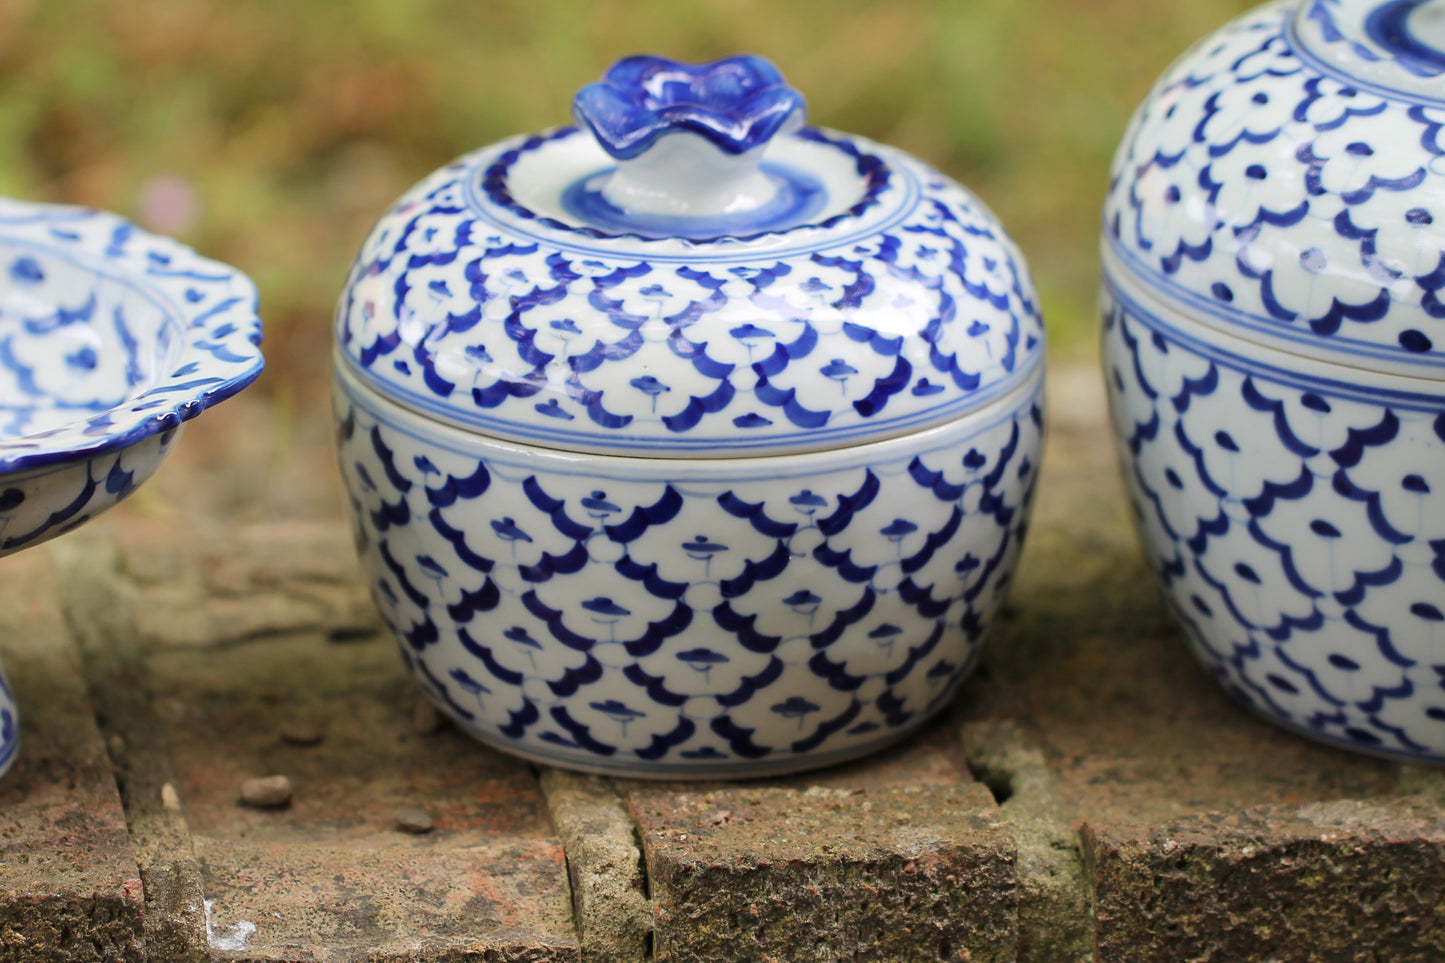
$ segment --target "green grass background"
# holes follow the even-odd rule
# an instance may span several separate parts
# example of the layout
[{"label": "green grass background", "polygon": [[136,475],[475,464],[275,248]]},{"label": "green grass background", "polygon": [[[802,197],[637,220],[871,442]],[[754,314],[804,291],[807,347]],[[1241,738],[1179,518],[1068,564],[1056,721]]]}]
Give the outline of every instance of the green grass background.
[{"label": "green grass background", "polygon": [[974,0],[795,0],[716,0],[624,3],[613,0],[195,0],[0,0],[0,194],[99,206],[154,223],[140,199],[160,179],[194,193],[194,212],[170,230],[201,251],[246,270],[260,286],[270,369],[262,384],[275,396],[293,395],[296,380],[324,378],[330,314],[351,257],[374,218],[404,189],[454,156],[508,135],[568,121],[571,95],[623,54],[648,52],[697,61],[745,51],[767,55],[808,99],[810,121],[901,146],[973,188],[1000,216],[1026,253],[1041,294],[1055,357],[1084,354],[1093,340],[1099,211],[1111,156],[1132,110],[1164,67],[1192,43],[1251,5],[1243,0]]}]

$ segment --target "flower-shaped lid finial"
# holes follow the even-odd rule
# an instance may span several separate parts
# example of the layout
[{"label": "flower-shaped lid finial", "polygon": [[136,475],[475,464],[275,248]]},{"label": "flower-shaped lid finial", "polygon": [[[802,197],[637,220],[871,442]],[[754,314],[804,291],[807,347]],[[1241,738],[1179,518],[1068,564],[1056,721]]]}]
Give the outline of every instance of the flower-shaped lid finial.
[{"label": "flower-shaped lid finial", "polygon": [[786,85],[780,72],[770,62],[755,56],[736,56],[697,66],[653,56],[633,56],[617,62],[600,81],[582,88],[574,99],[573,117],[619,165],[613,177],[601,189],[601,196],[619,211],[703,218],[763,209],[777,198],[777,185],[758,170],[763,151],[774,136],[793,132],[802,126],[805,114],[803,97]]},{"label": "flower-shaped lid finial", "polygon": [[602,147],[617,160],[631,160],[646,152],[665,134],[685,131],[701,135],[726,154],[739,155],[763,145],[776,134],[800,128],[805,115],[804,99],[786,84],[781,74],[768,60],[744,54],[697,66],[655,56],[633,56],[614,63],[601,81],[583,87],[574,98],[573,115],[577,123],[591,131]]}]

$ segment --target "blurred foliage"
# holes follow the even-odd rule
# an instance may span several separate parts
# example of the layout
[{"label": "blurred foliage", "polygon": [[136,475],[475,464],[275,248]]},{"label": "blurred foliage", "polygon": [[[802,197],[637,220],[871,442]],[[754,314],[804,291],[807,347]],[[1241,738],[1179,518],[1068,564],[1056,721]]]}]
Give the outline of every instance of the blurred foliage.
[{"label": "blurred foliage", "polygon": [[1024,249],[1039,286],[1056,353],[1079,352],[1093,340],[1098,216],[1110,159],[1133,108],[1157,76],[1185,47],[1251,4],[1244,0],[1157,4],[1138,0],[773,0],[625,1],[617,0],[115,0],[0,0],[0,194],[109,207],[251,273],[261,288],[273,395],[325,378],[330,313],[351,258],[374,218],[409,185],[458,154],[508,135],[568,121],[572,93],[625,53],[650,52],[696,61],[748,50],[771,58],[808,98],[810,121],[902,146],[970,186],[999,214]]}]

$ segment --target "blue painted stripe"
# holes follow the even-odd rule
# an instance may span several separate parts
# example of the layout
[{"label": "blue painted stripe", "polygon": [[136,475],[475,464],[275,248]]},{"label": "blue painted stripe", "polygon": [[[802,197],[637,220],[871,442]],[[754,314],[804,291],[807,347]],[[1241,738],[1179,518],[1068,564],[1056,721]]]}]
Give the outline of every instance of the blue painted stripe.
[{"label": "blue painted stripe", "polygon": [[1421,89],[1410,89],[1398,88],[1347,72],[1322,59],[1310,50],[1300,35],[1295,16],[1285,17],[1283,36],[1294,54],[1308,67],[1349,87],[1367,92],[1408,105],[1422,104],[1445,107],[1445,96],[1431,96],[1422,84]]},{"label": "blue painted stripe", "polygon": [[[1409,410],[1436,413],[1445,408],[1445,381],[1429,392],[1360,385],[1352,381],[1306,374],[1262,360],[1259,355],[1274,353],[1284,363],[1292,358],[1284,350],[1262,351],[1259,345],[1227,333],[1219,340],[1232,342],[1239,350],[1231,350],[1216,341],[1202,339],[1175,326],[1122,289],[1106,272],[1105,285],[1109,293],[1134,319],[1195,353],[1231,370],[1259,376],[1297,389],[1370,404],[1388,405]],[[1424,385],[1432,383],[1428,379],[1381,375],[1385,379]],[[1340,369],[1342,376],[1351,370],[1348,366],[1297,358]]]},{"label": "blue painted stripe", "polygon": [[1295,345],[1300,354],[1318,355],[1325,354],[1339,359],[1342,364],[1356,363],[1364,359],[1375,359],[1421,371],[1420,377],[1439,377],[1433,371],[1445,371],[1445,355],[1426,357],[1407,353],[1395,346],[1335,335],[1324,336],[1292,327],[1286,322],[1271,320],[1230,306],[1169,279],[1157,271],[1115,237],[1108,235],[1105,242],[1109,253],[1122,261],[1134,282],[1155,294],[1183,304],[1191,311],[1221,320],[1232,326],[1264,335],[1270,339]]},{"label": "blue painted stripe", "polygon": [[484,410],[467,411],[423,393],[394,384],[366,369],[348,352],[337,352],[350,373],[377,393],[422,414],[428,415],[462,430],[479,431],[498,438],[551,447],[621,454],[654,455],[661,453],[686,453],[701,456],[729,457],[740,451],[761,455],[789,453],[802,450],[820,450],[876,440],[945,423],[982,408],[1028,381],[1044,363],[1043,353],[1031,354],[1011,375],[976,390],[971,394],[906,416],[843,427],[793,431],[758,437],[736,431],[731,419],[725,424],[726,434],[683,434],[655,439],[623,436],[615,438],[588,431],[567,430],[565,423],[528,425],[507,418],[485,414]]}]

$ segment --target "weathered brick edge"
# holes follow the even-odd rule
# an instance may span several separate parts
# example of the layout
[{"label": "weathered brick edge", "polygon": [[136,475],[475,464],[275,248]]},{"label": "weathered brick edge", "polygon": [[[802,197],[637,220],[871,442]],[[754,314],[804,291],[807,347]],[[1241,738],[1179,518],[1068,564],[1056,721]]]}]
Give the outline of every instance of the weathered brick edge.
[{"label": "weathered brick edge", "polygon": [[643,841],[653,898],[658,906],[654,945],[657,962],[846,960],[1011,962],[1014,958],[1016,908],[1013,840],[996,819],[988,794],[974,783],[859,788],[818,785],[796,788],[767,784],[700,786],[693,790],[631,788],[627,797]]},{"label": "weathered brick edge", "polygon": [[1398,796],[1289,805],[1267,805],[1188,815],[1152,824],[1070,818],[1071,807],[1057,794],[1044,753],[1010,720],[978,720],[961,723],[959,733],[971,768],[994,792],[1018,846],[1019,963],[1149,963],[1166,960],[1227,960],[1233,963],[1346,960],[1436,963],[1445,959],[1445,772],[1411,765],[1396,766]]},{"label": "weathered brick edge", "polygon": [[0,785],[0,959],[7,963],[99,963],[142,960],[144,951],[142,885],[105,745],[95,722],[80,670],[81,657],[67,629],[56,595],[54,571],[44,553],[28,553],[5,559],[4,605],[0,605],[0,636],[24,731],[19,757]]},{"label": "weathered brick edge", "polygon": [[989,720],[960,724],[958,731],[969,766],[999,801],[1003,819],[1012,831],[1017,849],[1018,901],[1017,963],[1086,963],[1093,960],[1092,893],[1082,857],[1079,835],[1070,826],[1044,756],[1011,721]]},{"label": "weathered brick edge", "polygon": [[82,652],[84,671],[97,717],[108,746],[144,888],[146,954],[149,960],[167,963],[206,963],[212,959],[208,944],[201,873],[187,824],[180,810],[168,751],[145,683],[135,627],[134,606],[127,584],[120,575],[113,545],[107,542],[60,540],[51,545],[67,623]]},{"label": "weathered brick edge", "polygon": [[1445,958],[1445,815],[1432,799],[1406,798],[1261,807],[1186,817],[1138,831],[1128,827],[1085,827],[1084,837],[1097,907],[1097,947],[1101,962],[1177,959],[1301,961],[1352,960],[1434,963]]},{"label": "weathered brick edge", "polygon": [[586,963],[641,963],[651,956],[653,906],[648,899],[637,831],[624,802],[609,779],[545,767],[539,775],[540,786],[566,854],[574,912],[583,958]]}]

